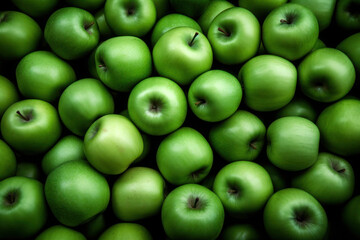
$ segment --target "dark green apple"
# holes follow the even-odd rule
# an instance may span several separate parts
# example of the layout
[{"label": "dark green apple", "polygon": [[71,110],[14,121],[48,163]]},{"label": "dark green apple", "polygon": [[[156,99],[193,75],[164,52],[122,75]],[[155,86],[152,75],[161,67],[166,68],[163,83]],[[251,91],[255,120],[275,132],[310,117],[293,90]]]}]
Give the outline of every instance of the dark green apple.
[{"label": "dark green apple", "polygon": [[32,17],[39,18],[44,17],[52,13],[57,6],[60,1],[58,0],[12,0],[12,2],[16,7],[20,9],[20,11]]},{"label": "dark green apple", "polygon": [[81,233],[77,231],[67,227],[60,225],[55,225],[46,229],[38,235],[35,239],[36,240],[65,240],[63,239],[70,240],[86,240],[85,236]]},{"label": "dark green apple", "polygon": [[210,1],[211,0],[169,0],[170,4],[171,7],[177,12],[188,16],[194,19],[197,19],[204,11],[207,7]]},{"label": "dark green apple", "polygon": [[241,7],[247,9],[253,13],[259,20],[261,23],[271,11],[286,3],[287,3],[288,0],[238,0],[239,7]]},{"label": "dark green apple", "polygon": [[104,5],[106,1],[104,0],[66,0],[66,2],[70,5],[74,7],[81,8],[90,11],[92,11],[97,9]]},{"label": "dark green apple", "polygon": [[105,18],[104,8],[103,8],[96,12],[94,16],[97,23],[100,35],[101,38],[105,39],[113,37],[113,35],[114,35]]},{"label": "dark green apple", "polygon": [[343,29],[350,31],[359,31],[360,29],[360,13],[359,15],[360,1],[358,0],[338,0],[337,3],[335,13],[335,20],[338,26]]},{"label": "dark green apple", "polygon": [[0,181],[7,178],[15,175],[17,166],[17,160],[15,155],[13,151],[7,144],[7,143],[0,139]]},{"label": "dark green apple", "polygon": [[279,118],[289,116],[297,116],[305,118],[313,122],[317,121],[317,113],[315,109],[313,104],[312,104],[307,100],[305,98],[295,97],[291,102],[280,109],[276,112],[276,117]]},{"label": "dark green apple", "polygon": [[106,213],[101,213],[97,215],[96,216],[96,217],[87,222],[81,227],[81,231],[87,239],[97,239],[105,230],[108,226],[107,225],[107,216],[104,214]]},{"label": "dark green apple", "polygon": [[221,235],[221,240],[258,240],[262,239],[262,237],[258,230],[253,225],[247,224],[234,224],[224,228]]},{"label": "dark green apple", "polygon": [[360,234],[359,230],[360,226],[360,218],[358,213],[360,210],[360,195],[355,195],[351,200],[347,202],[342,211],[342,221],[344,225],[350,236],[355,237],[356,239],[360,238]]},{"label": "dark green apple", "polygon": [[280,169],[276,167],[268,161],[261,163],[261,164],[269,174],[273,184],[274,192],[276,192],[282,189],[283,189],[287,188],[290,184],[290,182],[288,178],[288,176],[285,171]]},{"label": "dark green apple", "polygon": [[143,226],[137,223],[118,223],[116,224],[111,226],[102,233],[98,239],[99,240],[127,240],[131,239],[142,240],[152,240],[152,237],[149,231]]},{"label": "dark green apple", "polygon": [[355,67],[358,73],[359,71],[360,73],[360,33],[356,33],[346,38],[342,41],[341,41],[337,47],[337,49],[338,49],[346,54],[351,60]]},{"label": "dark green apple", "polygon": [[21,176],[41,181],[41,172],[37,163],[31,162],[22,161],[17,163],[16,172],[16,176]]},{"label": "dark green apple", "polygon": [[18,101],[19,99],[19,95],[17,91],[17,88],[11,81],[4,77],[0,75],[0,119],[1,119],[6,109],[14,103]]},{"label": "dark green apple", "polygon": [[308,54],[309,54],[317,50],[322,48],[326,48],[326,44],[320,39],[318,38],[315,44],[312,49]]}]

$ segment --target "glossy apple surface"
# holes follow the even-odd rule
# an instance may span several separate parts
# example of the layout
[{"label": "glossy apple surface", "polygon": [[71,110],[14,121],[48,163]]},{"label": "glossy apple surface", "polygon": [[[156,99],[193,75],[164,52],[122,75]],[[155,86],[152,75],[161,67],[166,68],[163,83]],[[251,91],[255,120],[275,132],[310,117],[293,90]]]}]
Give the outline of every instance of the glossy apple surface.
[{"label": "glossy apple surface", "polygon": [[107,229],[102,233],[98,239],[99,240],[113,240],[114,238],[118,240],[126,240],[130,239],[143,240],[152,240],[152,237],[149,231],[143,226],[139,224],[135,223],[118,223],[114,225],[113,225]]}]

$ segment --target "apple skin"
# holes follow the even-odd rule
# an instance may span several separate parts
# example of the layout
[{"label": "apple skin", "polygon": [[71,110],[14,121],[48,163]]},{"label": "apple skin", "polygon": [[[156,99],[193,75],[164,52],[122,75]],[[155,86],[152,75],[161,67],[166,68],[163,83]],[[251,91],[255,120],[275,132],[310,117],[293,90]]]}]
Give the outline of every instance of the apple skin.
[{"label": "apple skin", "polygon": [[45,192],[46,200],[51,211],[57,220],[65,226],[74,227],[84,223],[103,211],[107,208],[110,198],[110,189],[107,180],[87,163],[83,161],[71,161],[66,163],[65,163],[55,169],[47,176],[45,184]]},{"label": "apple skin", "polygon": [[263,167],[256,163],[247,161],[238,161],[236,162],[230,163],[223,167],[217,174],[214,181],[213,190],[220,199],[226,212],[231,216],[237,218],[247,218],[259,212],[265,205],[270,196],[273,194],[273,188],[272,181],[269,174]]},{"label": "apple skin", "polygon": [[68,4],[71,6],[84,9],[88,11],[92,11],[97,9],[104,5],[105,4],[105,0],[66,0],[67,4]]},{"label": "apple skin", "polygon": [[35,240],[61,240],[65,239],[70,240],[86,240],[85,236],[81,233],[70,228],[60,225],[55,225],[46,229],[35,238]]},{"label": "apple skin", "polygon": [[187,113],[187,103],[185,94],[179,85],[169,79],[161,77],[152,77],[144,80],[137,84],[132,90],[128,99],[128,110],[130,117],[137,127],[148,134],[158,136],[168,134],[179,128],[184,123]]},{"label": "apple skin", "polygon": [[264,222],[265,228],[270,238],[279,240],[286,239],[301,240],[305,239],[312,240],[323,239],[326,233],[328,224],[327,216],[325,211],[321,205],[316,199],[306,192],[302,190],[294,188],[287,188],[274,193],[267,203],[264,210]]},{"label": "apple skin", "polygon": [[66,60],[72,60],[81,58],[90,53],[93,48],[95,48],[99,41],[99,32],[96,21],[93,15],[85,10],[73,7],[65,7],[57,10],[51,14],[46,23],[44,31],[44,36],[52,51],[60,57]]},{"label": "apple skin", "polygon": [[139,224],[135,223],[118,223],[114,225],[113,225],[107,229],[102,233],[98,239],[99,240],[127,240],[131,239],[138,240],[152,240],[152,237],[149,231],[143,226]]},{"label": "apple skin", "polygon": [[311,99],[321,102],[333,102],[342,98],[351,90],[355,82],[355,69],[350,59],[342,51],[332,48],[322,48],[311,53],[303,59],[298,67],[298,72],[299,84],[303,93]]},{"label": "apple skin", "polygon": [[350,235],[355,238],[358,239],[360,238],[360,234],[359,230],[360,226],[360,218],[358,213],[360,210],[360,195],[356,195],[347,202],[342,210],[342,220],[343,224]]},{"label": "apple skin", "polygon": [[47,175],[53,170],[62,164],[69,161],[78,160],[86,160],[86,158],[83,149],[83,140],[76,136],[72,135],[68,135],[60,139],[44,156],[42,160],[41,165],[43,172]]},{"label": "apple skin", "polygon": [[245,8],[246,9],[250,11],[258,18],[260,22],[264,22],[263,21],[270,12],[274,9],[286,3],[287,3],[288,0],[238,0],[239,7]]},{"label": "apple skin", "polygon": [[43,188],[43,184],[36,180],[24,177],[15,176],[2,180],[0,183],[0,195],[2,200],[0,207],[0,235],[2,239],[24,239],[31,238],[41,230],[46,223],[47,219],[47,211]]},{"label": "apple skin", "polygon": [[198,183],[206,177],[210,171],[213,163],[213,153],[209,143],[207,141],[203,135],[193,128],[183,127],[163,139],[157,149],[156,158],[157,165],[161,173],[168,182],[175,185],[180,185],[190,183]]},{"label": "apple skin", "polygon": [[40,18],[48,15],[52,12],[53,12],[55,8],[59,2],[59,0],[12,0],[12,2],[16,7],[20,9],[20,11],[32,17],[36,18]]},{"label": "apple skin", "polygon": [[213,54],[211,46],[205,35],[194,29],[187,27],[178,27],[167,32],[158,40],[153,49],[153,61],[158,74],[162,76],[170,79],[181,85],[188,85],[199,75],[211,69],[213,61]]},{"label": "apple skin", "polygon": [[116,35],[131,36],[141,37],[147,34],[151,30],[154,25],[156,21],[156,9],[153,0],[106,0],[104,9],[106,21],[110,27]]},{"label": "apple skin", "polygon": [[[35,155],[44,153],[54,145],[60,137],[62,130],[61,123],[56,109],[50,104],[42,100],[30,99],[26,99],[15,103],[8,108],[1,119],[1,130],[4,140],[17,152],[27,155]],[[21,113],[26,119],[22,118],[17,112]]]},{"label": "apple skin", "polygon": [[120,175],[120,176],[114,183],[112,189],[112,208],[116,217],[122,221],[136,221],[153,216],[160,213],[163,202],[165,198],[164,192],[165,186],[165,182],[159,172],[151,168],[143,167],[134,167],[129,169]]},{"label": "apple skin", "polygon": [[281,169],[288,171],[298,171],[303,170],[311,166],[316,162],[318,154],[320,138],[320,134],[319,130],[315,124],[309,120],[301,117],[293,116],[280,118],[271,123],[267,131],[267,155],[271,163]]},{"label": "apple skin", "polygon": [[302,189],[309,193],[324,205],[340,205],[350,199],[353,194],[355,182],[353,169],[350,163],[344,159],[329,153],[323,152],[318,154],[318,160],[309,168],[293,178],[291,185],[292,187]]},{"label": "apple skin", "polygon": [[163,203],[161,215],[163,227],[167,236],[171,239],[175,240],[179,239],[215,240],[220,235],[224,221],[224,209],[220,200],[212,191],[203,186],[195,184],[186,184],[176,188],[170,192]]},{"label": "apple skin", "polygon": [[258,240],[262,239],[262,237],[258,230],[253,226],[249,224],[233,224],[223,229],[220,240]]},{"label": "apple skin", "polygon": [[210,25],[207,35],[214,52],[215,59],[224,64],[229,65],[239,64],[244,62],[256,55],[260,45],[261,26],[256,18],[251,12],[246,9],[238,7],[234,7],[226,10],[217,15]]},{"label": "apple skin", "polygon": [[318,38],[315,44],[312,49],[308,54],[309,54],[317,50],[322,48],[326,48],[326,44],[320,39]]},{"label": "apple skin", "polygon": [[343,156],[350,156],[355,155],[360,153],[360,127],[358,123],[358,119],[360,118],[360,101],[356,99],[343,99],[326,107],[320,114],[318,118],[316,123],[320,131],[321,137],[321,142],[324,147],[329,151],[336,154]]},{"label": "apple skin", "polygon": [[335,13],[335,21],[338,27],[339,27],[345,30],[350,31],[356,32],[360,30],[360,19],[358,11],[360,5],[360,1],[358,0],[338,0],[337,3]]},{"label": "apple skin", "polygon": [[74,70],[71,65],[59,58],[51,52],[45,51],[37,51],[29,54],[22,58],[18,65],[17,64],[16,73],[17,85],[21,94],[26,98],[39,99],[49,102],[56,102],[65,88],[76,80],[76,75]]},{"label": "apple skin", "polygon": [[230,162],[243,160],[252,161],[257,158],[263,148],[265,137],[266,128],[262,121],[255,115],[247,111],[241,110],[237,110],[232,116],[224,121],[212,126],[209,132],[209,141],[214,150],[225,160]]},{"label": "apple skin", "polygon": [[114,112],[114,101],[112,95],[108,90],[99,80],[88,78],[84,79],[78,80],[66,88],[60,97],[58,107],[58,111],[61,119],[65,126],[73,133],[79,136],[84,136],[91,124],[100,117]]},{"label": "apple skin", "polygon": [[210,0],[169,0],[170,4],[170,5],[174,11],[188,16],[194,19],[197,19],[203,12],[207,7],[209,4]]},{"label": "apple skin", "polygon": [[0,160],[0,181],[7,178],[15,175],[17,166],[17,160],[15,155],[13,151],[7,144],[7,143],[0,139],[0,151],[1,155]]},{"label": "apple skin", "polygon": [[202,29],[198,23],[193,19],[185,15],[174,13],[165,16],[159,20],[157,22],[154,27],[152,31],[151,38],[151,43],[153,47],[162,35],[163,35],[170,30],[175,28],[178,27],[189,27],[194,29],[202,33]]},{"label": "apple skin", "polygon": [[157,19],[159,19],[168,14],[169,14],[169,10],[170,6],[169,0],[152,0],[155,6],[156,10],[156,15]]},{"label": "apple skin", "polygon": [[25,14],[21,12],[15,11],[4,11],[0,13],[0,59],[7,60],[17,60],[29,53],[36,50],[40,42],[42,35],[42,31],[40,27],[37,22],[30,17]]},{"label": "apple skin", "polygon": [[262,26],[262,38],[265,49],[268,53],[280,56],[292,61],[299,59],[307,54],[313,47],[318,39],[319,31],[319,26],[315,15],[307,8],[301,5],[293,3],[287,3],[273,10],[266,18]]},{"label": "apple skin", "polygon": [[211,70],[202,74],[194,80],[190,86],[188,93],[188,103],[193,113],[202,120],[210,122],[218,122],[224,120],[232,115],[238,108],[241,102],[242,96],[242,89],[240,84],[236,77],[226,71],[220,70]]},{"label": "apple skin", "polygon": [[341,41],[337,47],[337,49],[338,49],[346,54],[351,60],[355,67],[358,73],[359,71],[360,73],[360,33],[356,33],[348,37]]},{"label": "apple skin", "polygon": [[101,9],[95,13],[94,17],[95,17],[98,27],[100,35],[101,38],[106,39],[113,37],[114,33],[112,31],[110,27],[106,21],[105,17],[104,8]]},{"label": "apple skin", "polygon": [[305,118],[313,122],[316,122],[318,113],[317,112],[313,104],[312,104],[307,100],[305,98],[295,97],[291,102],[280,109],[276,112],[276,118],[279,118],[289,116],[297,116]]},{"label": "apple skin", "polygon": [[273,184],[274,192],[287,188],[290,184],[288,183],[290,182],[288,176],[285,171],[280,169],[276,167],[268,161],[261,163],[261,165],[269,174]]},{"label": "apple skin", "polygon": [[18,101],[19,101],[19,95],[17,91],[17,88],[11,81],[4,77],[0,75],[0,120],[6,110],[6,109],[14,103]]},{"label": "apple skin", "polygon": [[137,159],[143,153],[143,141],[140,133],[133,123],[124,116],[114,114],[110,114],[102,117],[95,121],[90,127],[86,133],[84,139],[84,150],[86,158],[93,167],[102,173],[106,174],[117,175],[125,171],[133,161]]},{"label": "apple skin", "polygon": [[41,173],[37,163],[31,162],[22,161],[17,163],[16,174],[16,176],[21,176],[41,181]]},{"label": "apple skin", "polygon": [[100,44],[97,49],[95,55],[95,62],[98,76],[104,84],[113,90],[121,92],[129,92],[137,83],[151,75],[152,71],[152,59],[150,50],[144,41],[139,38],[131,36],[121,36],[117,37],[111,38]]},{"label": "apple skin", "polygon": [[239,72],[238,77],[244,89],[245,101],[250,108],[257,111],[273,111],[282,108],[292,100],[295,94],[297,81],[297,70],[293,63],[283,58],[273,55],[260,55],[251,59],[242,66]]},{"label": "apple skin", "polygon": [[104,212],[99,214],[94,218],[88,222],[81,226],[81,231],[87,239],[97,239],[105,230],[108,226],[107,225],[105,213]]}]

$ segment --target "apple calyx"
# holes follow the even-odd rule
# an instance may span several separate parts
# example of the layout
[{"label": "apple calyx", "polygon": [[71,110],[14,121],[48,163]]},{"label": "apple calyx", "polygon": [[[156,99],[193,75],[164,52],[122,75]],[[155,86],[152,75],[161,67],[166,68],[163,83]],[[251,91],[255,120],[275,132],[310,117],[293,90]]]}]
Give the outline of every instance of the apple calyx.
[{"label": "apple calyx", "polygon": [[91,22],[89,23],[84,24],[84,28],[90,35],[91,33],[92,32],[88,30],[95,24],[95,22]]},{"label": "apple calyx", "polygon": [[200,197],[193,197],[193,196],[188,199],[188,204],[189,208],[194,209],[199,209],[202,207],[202,203],[199,198]]},{"label": "apple calyx", "polygon": [[135,8],[133,7],[129,7],[127,10],[127,16],[131,16],[135,14]]},{"label": "apple calyx", "polygon": [[194,43],[195,38],[200,34],[197,32],[196,31],[191,41],[188,43],[190,47],[192,47]]},{"label": "apple calyx", "polygon": [[20,116],[20,118],[25,121],[30,121],[31,119],[31,118],[25,115],[23,115],[19,110],[15,112]]},{"label": "apple calyx", "polygon": [[287,14],[289,15],[286,15],[285,19],[280,19],[280,23],[285,24],[292,24],[295,20],[296,16],[292,14]]},{"label": "apple calyx", "polygon": [[337,162],[333,161],[331,161],[331,165],[332,169],[333,169],[337,172],[343,174],[341,173],[345,173],[346,169],[344,167],[340,166],[341,165]]},{"label": "apple calyx", "polygon": [[307,211],[303,210],[301,211],[296,211],[295,214],[294,220],[299,226],[304,228],[305,227],[306,227],[309,222],[309,215]]},{"label": "apple calyx", "polygon": [[218,31],[222,32],[226,37],[230,37],[231,35],[231,33],[227,32],[225,29],[218,27]]},{"label": "apple calyx", "polygon": [[14,190],[12,191],[10,191],[4,198],[4,202],[5,206],[13,206],[18,200],[18,192]]},{"label": "apple calyx", "polygon": [[160,101],[154,100],[152,101],[151,101],[149,109],[150,112],[155,113],[155,114],[160,112],[162,107],[162,103]]},{"label": "apple calyx", "polygon": [[257,141],[253,141],[250,143],[250,147],[255,150],[257,149],[256,142]]}]

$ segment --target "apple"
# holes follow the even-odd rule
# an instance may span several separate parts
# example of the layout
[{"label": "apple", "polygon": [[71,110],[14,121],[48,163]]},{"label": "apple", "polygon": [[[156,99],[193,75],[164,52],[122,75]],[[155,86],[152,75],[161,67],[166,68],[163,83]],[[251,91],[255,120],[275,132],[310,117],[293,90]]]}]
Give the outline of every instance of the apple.
[{"label": "apple", "polygon": [[294,188],[288,188],[279,191],[272,195],[265,207],[264,212],[264,224],[266,231],[271,239],[275,239],[279,240],[284,239],[291,239],[295,240],[306,239],[323,239],[327,231],[328,224],[327,215],[324,209],[316,199],[306,192],[302,190]]},{"label": "apple", "polygon": [[81,231],[87,239],[97,239],[105,230],[108,227],[107,224],[105,213],[100,213],[95,217],[81,226]]},{"label": "apple", "polygon": [[36,21],[27,15],[21,12],[15,11],[0,11],[0,59],[7,60],[17,60],[29,53],[36,50],[40,42],[42,35],[42,30]]},{"label": "apple", "polygon": [[105,18],[104,8],[103,8],[96,12],[94,16],[97,23],[100,35],[101,38],[106,39],[113,37],[114,34],[113,33]]},{"label": "apple", "polygon": [[168,14],[169,12],[170,5],[169,0],[152,0],[155,6],[156,10],[156,14],[157,20]]},{"label": "apple", "polygon": [[354,65],[354,66],[358,73],[359,71],[360,73],[360,33],[356,33],[348,37],[341,41],[337,47],[337,49],[338,49],[346,54],[351,60]]},{"label": "apple", "polygon": [[110,189],[106,179],[86,162],[82,161],[71,161],[63,164],[55,169],[47,176],[44,189],[47,203],[56,219],[62,224],[66,226],[73,227],[79,226],[105,210],[107,208],[110,198]]},{"label": "apple", "polygon": [[153,60],[155,68],[159,75],[170,79],[181,85],[188,85],[199,75],[211,69],[213,61],[213,55],[211,46],[205,35],[195,29],[187,27],[177,27],[167,32],[158,40],[153,49]]},{"label": "apple", "polygon": [[299,84],[302,91],[305,95],[314,100],[321,102],[332,102],[343,98],[352,88],[355,82],[355,69],[350,59],[342,51],[332,48],[322,48],[311,53],[303,59],[298,67]]},{"label": "apple", "polygon": [[99,32],[96,21],[93,15],[87,11],[79,8],[71,7],[65,7],[57,10],[51,14],[46,23],[44,31],[44,36],[52,51],[61,58],[68,60],[78,59],[85,56],[90,53],[93,48],[95,48],[99,40]]},{"label": "apple", "polygon": [[17,160],[15,155],[13,151],[7,144],[7,143],[0,139],[0,181],[15,175],[17,166]]},{"label": "apple", "polygon": [[41,230],[46,223],[48,214],[43,190],[43,184],[36,180],[29,178],[17,176],[12,177],[0,181],[0,195],[2,200],[0,206],[0,235],[2,239],[22,239],[31,238]]},{"label": "apple", "polygon": [[348,31],[353,31],[355,32],[360,30],[360,18],[359,13],[360,1],[358,0],[338,0],[337,3],[335,13],[335,23],[336,21],[338,27]]},{"label": "apple", "polygon": [[276,167],[272,164],[266,159],[267,160],[266,162],[262,162],[261,165],[269,174],[273,184],[274,192],[276,192],[282,189],[284,189],[290,186],[290,180],[288,175],[287,172]]},{"label": "apple", "polygon": [[237,110],[231,117],[217,124],[212,126],[209,132],[209,141],[215,152],[220,155],[222,159],[230,162],[243,160],[252,161],[257,158],[263,148],[265,137],[266,128],[262,121],[255,115],[247,111],[241,110]]},{"label": "apple", "polygon": [[271,163],[281,169],[288,171],[298,171],[303,170],[313,165],[316,161],[318,156],[320,137],[320,133],[318,127],[311,121],[305,118],[294,116],[280,118],[271,123],[267,131],[267,155]]},{"label": "apple", "polygon": [[68,86],[63,92],[60,97],[58,105],[58,111],[61,119],[65,126],[73,133],[79,136],[84,136],[89,127],[95,120],[104,115],[110,114],[114,112],[114,101],[112,96],[108,89],[98,80],[89,78],[85,78],[77,81]]},{"label": "apple", "polygon": [[242,97],[242,89],[240,84],[236,77],[226,71],[220,70],[211,70],[202,74],[194,80],[190,86],[188,93],[188,103],[193,113],[202,120],[210,122],[218,122],[224,120],[232,115],[239,107]]},{"label": "apple", "polygon": [[289,103],[293,98],[295,94],[297,81],[297,70],[293,63],[281,57],[273,55],[260,55],[251,59],[242,66],[239,72],[238,77],[244,89],[245,101],[248,107],[257,111],[272,111],[280,109]]},{"label": "apple", "polygon": [[355,182],[353,168],[349,162],[342,158],[330,153],[323,152],[318,154],[318,159],[315,164],[303,172],[293,178],[291,186],[297,188],[302,189],[309,193],[321,203],[325,205],[340,205],[350,199],[353,194]]},{"label": "apple", "polygon": [[309,102],[306,98],[299,97],[295,97],[292,101],[276,112],[276,118],[279,118],[289,116],[297,116],[305,118],[313,122],[317,121],[317,112],[313,104]]},{"label": "apple", "polygon": [[152,237],[149,231],[143,226],[137,223],[118,223],[111,226],[102,233],[98,239],[99,240],[114,240],[112,239],[123,240],[133,239],[140,240],[152,240]]},{"label": "apple", "polygon": [[183,127],[163,139],[157,149],[156,158],[157,165],[161,173],[168,182],[175,185],[180,185],[190,183],[198,183],[206,177],[210,171],[213,163],[213,153],[210,145],[202,134],[193,128]]},{"label": "apple", "polygon": [[38,235],[35,239],[36,240],[61,240],[65,239],[70,240],[86,240],[85,236],[81,233],[73,229],[60,225],[55,225],[46,229]]},{"label": "apple", "polygon": [[176,188],[169,193],[164,202],[162,207],[161,216],[163,227],[167,236],[171,239],[182,239],[215,240],[220,235],[224,221],[224,209],[221,202],[215,193],[203,186],[195,184],[186,184]]},{"label": "apple", "polygon": [[99,8],[105,4],[105,0],[66,0],[67,4],[68,4],[74,7],[81,8],[86,10],[91,11],[95,10]]},{"label": "apple", "polygon": [[143,142],[141,134],[132,122],[123,116],[115,114],[109,114],[100,118],[93,123],[85,134],[84,141],[84,150],[86,158],[93,167],[102,173],[106,174],[117,175],[125,171],[133,161],[137,159],[143,153]]},{"label": "apple", "polygon": [[86,160],[86,158],[83,149],[83,140],[73,135],[68,135],[63,137],[43,156],[42,160],[41,165],[43,172],[47,175],[53,170],[62,164],[69,161],[78,160]]},{"label": "apple", "polygon": [[10,106],[5,112],[1,120],[1,130],[4,140],[17,152],[28,155],[35,155],[44,153],[54,145],[60,137],[62,130],[61,123],[56,109],[50,104],[42,100],[30,99],[19,101]]},{"label": "apple", "polygon": [[345,226],[347,233],[352,237],[356,238],[356,239],[360,238],[359,227],[360,229],[360,219],[358,213],[360,210],[360,195],[356,195],[348,201],[345,205],[342,210],[342,221],[344,226]]},{"label": "apple", "polygon": [[358,123],[358,119],[360,118],[360,100],[356,99],[344,99],[327,106],[320,114],[316,123],[320,131],[321,137],[321,142],[324,147],[329,151],[336,154],[343,156],[350,156],[355,155],[360,153],[360,127]]},{"label": "apple", "polygon": [[271,11],[264,21],[262,28],[262,38],[264,46],[268,53],[280,56],[292,61],[299,59],[307,54],[313,47],[318,39],[319,31],[319,24],[314,14],[307,8],[301,5],[293,3],[287,3]]},{"label": "apple", "polygon": [[286,3],[287,3],[287,0],[238,0],[239,7],[245,8],[246,9],[250,11],[258,18],[260,22],[263,22],[266,17],[272,10],[277,8]]},{"label": "apple", "polygon": [[111,38],[100,44],[97,48],[95,55],[95,62],[97,70],[97,73],[101,81],[107,86],[113,90],[121,92],[129,92],[137,83],[151,75],[152,71],[152,59],[150,50],[144,41],[139,38],[131,36],[120,36]]},{"label": "apple", "polygon": [[0,119],[1,119],[6,109],[14,103],[18,101],[19,101],[19,95],[17,91],[17,87],[9,80],[5,77],[0,75]]},{"label": "apple", "polygon": [[143,167],[133,167],[130,168],[120,175],[114,183],[112,189],[112,208],[115,215],[118,218],[122,221],[136,221],[153,216],[160,213],[163,201],[165,197],[164,192],[165,186],[165,182],[159,172],[151,168]]},{"label": "apple", "polygon": [[318,38],[315,44],[312,49],[308,54],[309,54],[317,50],[322,48],[326,48],[326,44],[320,39]]},{"label": "apple", "polygon": [[51,52],[47,51],[37,51],[29,54],[22,58],[16,68],[16,75],[17,85],[21,94],[26,98],[39,99],[50,102],[56,102],[65,88],[76,80],[76,75],[74,70],[71,65],[59,58]]},{"label": "apple", "polygon": [[210,25],[208,31],[207,36],[214,52],[215,59],[221,63],[228,65],[240,64],[255,56],[260,46],[260,41],[261,27],[255,16],[249,11],[243,8],[238,7],[234,7],[226,10],[217,15]]},{"label": "apple", "polygon": [[203,12],[207,7],[209,4],[210,0],[169,0],[170,4],[170,5],[174,11],[188,16],[194,19],[198,18]]},{"label": "apple", "polygon": [[220,199],[227,213],[231,216],[237,218],[247,218],[259,212],[265,205],[270,196],[273,194],[273,188],[272,181],[269,174],[263,167],[256,163],[247,161],[237,161],[226,165],[220,169],[215,178],[213,190]]},{"label": "apple", "polygon": [[258,230],[253,225],[247,224],[232,224],[232,225],[225,227],[222,232],[221,236],[221,240],[251,240],[262,239],[262,237]]},{"label": "apple", "polygon": [[37,163],[31,162],[22,161],[17,163],[16,172],[15,176],[21,176],[41,181],[41,173]]},{"label": "apple", "polygon": [[106,0],[104,9],[105,13],[105,18],[108,24],[113,31],[117,35],[121,35],[141,37],[147,34],[151,30],[154,25],[156,21],[156,8],[154,2],[151,0]]},{"label": "apple", "polygon": [[128,111],[131,119],[139,129],[150,135],[156,135],[156,136],[168,134],[179,128],[184,123],[187,113],[187,103],[185,94],[179,85],[169,79],[162,77],[151,77],[142,81],[135,86],[130,93],[128,100]]},{"label": "apple", "polygon": [[32,17],[39,18],[45,17],[54,11],[60,1],[58,0],[12,0],[12,3],[22,12]]}]

